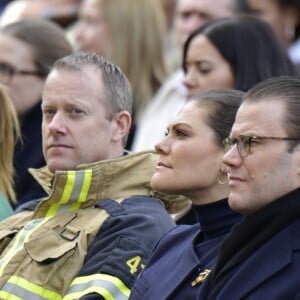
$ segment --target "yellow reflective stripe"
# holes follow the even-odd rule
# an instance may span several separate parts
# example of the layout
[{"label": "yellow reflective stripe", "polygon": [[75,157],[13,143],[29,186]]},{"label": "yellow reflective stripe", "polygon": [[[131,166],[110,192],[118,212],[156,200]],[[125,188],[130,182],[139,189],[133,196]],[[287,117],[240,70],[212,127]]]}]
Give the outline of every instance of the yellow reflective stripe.
[{"label": "yellow reflective stripe", "polygon": [[78,201],[72,204],[70,210],[75,210],[79,209],[81,204],[86,201],[89,189],[91,184],[92,176],[92,169],[86,169],[84,173],[84,179],[81,190],[79,196]]},{"label": "yellow reflective stripe", "polygon": [[58,203],[52,204],[46,214],[46,217],[52,217],[56,215],[57,211],[61,205],[67,203],[70,197],[75,183],[76,173],[75,171],[68,171],[67,174],[67,180],[64,188],[62,197]]},{"label": "yellow reflective stripe", "polygon": [[5,285],[4,284],[3,290],[5,290],[5,286],[9,284],[10,286],[14,286],[14,289],[10,288],[10,291],[13,292],[15,291],[20,293],[19,294],[23,296],[27,295],[28,296],[23,299],[33,299],[36,295],[39,298],[52,300],[53,299],[60,300],[63,298],[58,293],[48,290],[25,279],[17,276],[12,276],[12,278],[11,276]]},{"label": "yellow reflective stripe", "polygon": [[37,229],[40,226],[47,221],[47,218],[43,219],[35,219],[30,222],[18,233],[14,242],[11,248],[10,249],[0,261],[0,275],[2,275],[4,269],[9,262],[16,253],[17,251],[23,247],[24,243],[28,241],[29,238],[33,231]]},{"label": "yellow reflective stripe", "polygon": [[79,298],[90,293],[97,293],[105,299],[109,300],[113,300],[117,299],[124,300],[128,299],[130,294],[130,290],[119,278],[106,274],[93,274],[93,275],[75,278],[72,283],[66,295],[63,299],[64,300],[78,299]]},{"label": "yellow reflective stripe", "polygon": [[74,187],[76,176],[76,172],[74,171],[68,171],[67,174],[67,181],[65,185],[62,197],[60,201],[59,202],[60,204],[64,204],[67,203],[70,198],[72,192]]},{"label": "yellow reflective stripe", "polygon": [[4,291],[0,291],[0,299],[2,299],[7,300],[5,299],[14,300],[24,300],[24,299],[13,295],[10,293]]},{"label": "yellow reflective stripe", "polygon": [[100,295],[106,300],[113,300],[117,299],[111,293],[105,289],[100,287],[90,287],[81,292],[75,292],[67,295],[62,299],[65,300],[70,300],[79,299],[85,295],[91,294],[92,293],[96,293]]},{"label": "yellow reflective stripe", "polygon": [[22,231],[17,234],[15,241],[12,246],[10,250],[6,254],[0,261],[0,275],[2,275],[3,271],[3,270],[6,266],[11,258],[20,247],[17,246],[21,243],[23,246],[24,241],[19,241],[23,238],[25,239],[26,236],[24,236],[26,232]]}]

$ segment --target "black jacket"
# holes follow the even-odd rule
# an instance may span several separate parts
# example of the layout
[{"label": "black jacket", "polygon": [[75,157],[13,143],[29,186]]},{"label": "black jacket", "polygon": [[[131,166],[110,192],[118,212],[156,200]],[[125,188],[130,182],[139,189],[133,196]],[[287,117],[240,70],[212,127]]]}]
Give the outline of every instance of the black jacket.
[{"label": "black jacket", "polygon": [[42,150],[42,138],[41,129],[42,119],[41,104],[39,101],[38,104],[20,118],[23,143],[17,143],[14,154],[14,166],[16,171],[15,184],[15,188],[17,199],[17,206],[31,200],[46,196],[46,194],[39,184],[34,179],[28,171],[28,168],[39,168],[45,165],[45,162]]}]

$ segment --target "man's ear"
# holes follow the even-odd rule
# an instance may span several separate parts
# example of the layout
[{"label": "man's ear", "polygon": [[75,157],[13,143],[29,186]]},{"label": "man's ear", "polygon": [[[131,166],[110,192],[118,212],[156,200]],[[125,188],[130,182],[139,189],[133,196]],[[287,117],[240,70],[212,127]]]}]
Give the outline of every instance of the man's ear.
[{"label": "man's ear", "polygon": [[131,125],[132,121],[131,114],[127,111],[121,111],[114,116],[114,121],[113,119],[114,125],[112,131],[112,140],[113,142],[117,142],[121,140],[127,135],[128,135]]}]

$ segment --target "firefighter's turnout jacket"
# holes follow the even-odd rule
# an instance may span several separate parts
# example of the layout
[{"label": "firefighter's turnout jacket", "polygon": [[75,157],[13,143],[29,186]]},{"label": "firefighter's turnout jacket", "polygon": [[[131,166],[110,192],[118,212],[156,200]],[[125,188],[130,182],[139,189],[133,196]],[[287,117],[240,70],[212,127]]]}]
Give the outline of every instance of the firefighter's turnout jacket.
[{"label": "firefighter's turnout jacket", "polygon": [[21,207],[19,212],[0,223],[0,299],[25,299],[29,300],[46,299],[94,299],[128,299],[134,280],[143,268],[152,249],[158,239],[175,225],[163,205],[171,212],[181,209],[186,202],[184,198],[158,196],[165,202],[158,199],[156,193],[150,188],[150,178],[153,173],[157,156],[151,152],[143,152],[138,154],[129,154],[117,159],[104,161],[82,166],[73,171],[57,171],[54,176],[45,168],[33,171],[33,175],[49,193],[49,197],[38,201],[33,201]]}]

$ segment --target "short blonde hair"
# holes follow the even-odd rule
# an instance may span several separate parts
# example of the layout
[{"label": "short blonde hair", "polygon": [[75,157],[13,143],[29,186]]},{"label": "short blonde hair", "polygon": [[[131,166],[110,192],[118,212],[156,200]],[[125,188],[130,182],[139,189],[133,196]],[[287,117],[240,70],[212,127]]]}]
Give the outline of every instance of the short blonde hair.
[{"label": "short blonde hair", "polygon": [[18,118],[13,104],[11,100],[8,96],[6,92],[4,87],[0,85],[0,175],[0,190],[5,197],[12,203],[15,203],[16,199],[14,188],[14,172],[13,161],[14,149],[16,142],[21,138],[20,128]]}]

